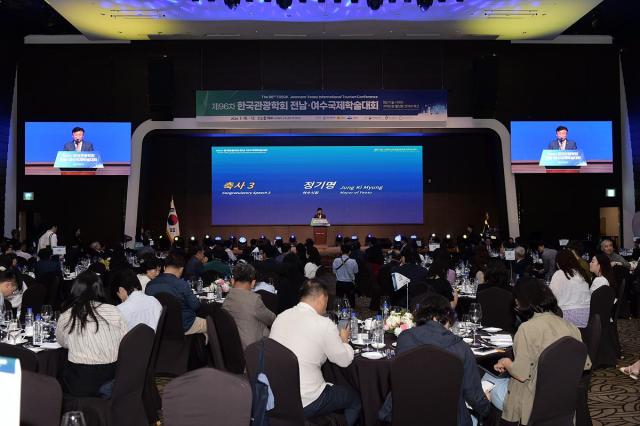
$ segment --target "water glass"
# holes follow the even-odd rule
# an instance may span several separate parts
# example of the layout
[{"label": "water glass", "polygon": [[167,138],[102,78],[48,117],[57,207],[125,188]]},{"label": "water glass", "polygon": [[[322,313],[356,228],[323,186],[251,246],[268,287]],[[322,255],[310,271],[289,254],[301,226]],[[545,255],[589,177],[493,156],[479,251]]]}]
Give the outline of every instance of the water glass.
[{"label": "water glass", "polygon": [[47,323],[51,320],[53,314],[53,310],[51,305],[42,305],[41,312],[41,316],[43,320]]},{"label": "water glass", "polygon": [[61,426],[86,426],[86,422],[83,413],[79,411],[71,411],[64,413],[62,419]]}]

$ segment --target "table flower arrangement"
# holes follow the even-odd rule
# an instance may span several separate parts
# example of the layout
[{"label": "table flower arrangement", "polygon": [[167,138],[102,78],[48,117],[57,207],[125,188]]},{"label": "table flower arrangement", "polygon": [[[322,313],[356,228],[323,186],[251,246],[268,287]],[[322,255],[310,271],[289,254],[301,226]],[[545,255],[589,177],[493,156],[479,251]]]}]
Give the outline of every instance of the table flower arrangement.
[{"label": "table flower arrangement", "polygon": [[414,321],[413,315],[409,312],[405,310],[399,311],[391,311],[388,318],[385,320],[384,327],[385,332],[393,333],[397,336],[404,331],[408,329],[412,328],[416,325]]},{"label": "table flower arrangement", "polygon": [[220,286],[222,288],[222,292],[224,293],[228,293],[230,290],[230,286],[229,282],[225,281],[226,280],[219,278],[221,279],[217,279],[214,283],[216,286]]}]

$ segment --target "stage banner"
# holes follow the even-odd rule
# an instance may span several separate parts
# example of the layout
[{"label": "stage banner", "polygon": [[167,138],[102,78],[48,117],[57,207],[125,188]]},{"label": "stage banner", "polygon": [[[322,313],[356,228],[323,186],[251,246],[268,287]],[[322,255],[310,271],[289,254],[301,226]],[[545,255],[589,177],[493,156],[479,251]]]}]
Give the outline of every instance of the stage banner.
[{"label": "stage banner", "polygon": [[393,120],[443,122],[447,120],[447,92],[443,90],[395,90],[341,91],[334,90],[322,91],[292,91],[270,90],[257,91],[241,90],[225,90],[221,91],[196,91],[196,114],[199,121],[229,122],[246,121],[378,121]]}]

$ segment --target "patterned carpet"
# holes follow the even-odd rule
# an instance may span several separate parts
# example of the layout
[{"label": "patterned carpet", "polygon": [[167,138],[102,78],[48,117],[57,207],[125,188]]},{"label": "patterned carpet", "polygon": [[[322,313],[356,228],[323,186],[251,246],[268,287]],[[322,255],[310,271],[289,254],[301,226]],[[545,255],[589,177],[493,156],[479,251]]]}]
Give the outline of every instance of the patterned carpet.
[{"label": "patterned carpet", "polygon": [[[589,405],[592,418],[593,426],[617,426],[640,425],[640,381],[635,381],[624,375],[617,368],[598,369],[592,374],[591,387],[589,395]],[[634,319],[632,320],[619,320],[618,325],[625,359],[620,361],[620,366],[630,365],[640,357],[640,320]],[[158,387],[161,393],[171,379],[157,377]],[[358,300],[358,306],[368,306],[368,300]],[[365,314],[366,308],[360,313]]]},{"label": "patterned carpet", "polygon": [[[592,420],[594,426],[613,426],[640,425],[640,382],[635,381],[624,375],[616,368],[609,368],[595,371],[592,377],[589,398],[589,404]],[[618,324],[624,359],[620,361],[620,366],[627,366],[636,361],[640,355],[640,320],[635,319],[631,320],[619,320]]]}]

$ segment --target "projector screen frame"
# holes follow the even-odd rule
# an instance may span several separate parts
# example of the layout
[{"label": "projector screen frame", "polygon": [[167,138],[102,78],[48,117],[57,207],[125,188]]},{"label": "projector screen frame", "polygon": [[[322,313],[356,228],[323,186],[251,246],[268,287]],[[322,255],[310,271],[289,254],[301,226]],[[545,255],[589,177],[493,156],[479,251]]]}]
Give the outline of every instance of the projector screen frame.
[{"label": "projector screen frame", "polygon": [[[158,121],[148,120],[140,124],[132,134],[131,153],[131,172],[128,178],[125,218],[125,234],[134,237],[137,233],[137,225],[142,155],[142,146],[148,134],[158,130],[181,131],[205,130],[214,133],[240,134],[263,133],[314,133],[328,135],[335,133],[357,133],[366,134],[389,133],[429,133],[435,130],[477,130],[488,129],[493,131],[498,135],[501,144],[509,237],[516,237],[520,236],[518,218],[515,179],[511,169],[511,138],[509,130],[500,121],[493,119],[475,119],[471,117],[449,117],[446,122],[439,123],[400,121],[389,120],[384,122],[365,123],[357,123],[357,129],[351,122],[303,122],[293,121],[271,122],[229,123],[202,122],[194,118],[176,118],[171,121]],[[133,247],[134,240],[128,244]]]}]

